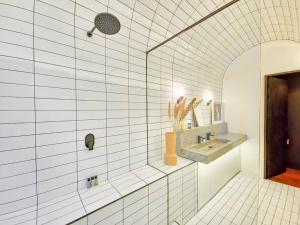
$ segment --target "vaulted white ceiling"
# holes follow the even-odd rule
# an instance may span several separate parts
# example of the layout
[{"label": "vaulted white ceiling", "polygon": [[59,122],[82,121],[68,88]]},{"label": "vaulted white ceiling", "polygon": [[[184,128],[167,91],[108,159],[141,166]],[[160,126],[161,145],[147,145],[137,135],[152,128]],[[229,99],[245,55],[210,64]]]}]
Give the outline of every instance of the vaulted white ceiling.
[{"label": "vaulted white ceiling", "polygon": [[[240,0],[240,1],[197,26],[169,42],[165,47],[170,49],[169,53],[179,60],[184,60],[198,66],[203,73],[209,73],[218,76],[223,76],[226,70],[232,61],[247,50],[261,43],[278,40],[286,40],[299,41],[300,36],[299,32],[300,28],[300,0]],[[130,33],[130,39],[139,41],[145,47],[145,51],[150,49],[168,38],[229,2],[229,0],[131,0],[118,0],[125,6],[132,11],[130,26],[130,30],[136,30]],[[115,0],[111,0],[108,2],[108,8],[113,7]],[[135,31],[140,29],[140,33]]]}]

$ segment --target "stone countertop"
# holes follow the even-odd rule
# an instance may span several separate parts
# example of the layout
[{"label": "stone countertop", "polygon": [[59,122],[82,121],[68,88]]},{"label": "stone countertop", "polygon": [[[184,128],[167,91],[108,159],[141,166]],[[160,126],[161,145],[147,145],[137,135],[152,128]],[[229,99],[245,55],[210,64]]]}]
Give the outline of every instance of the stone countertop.
[{"label": "stone countertop", "polygon": [[[215,136],[214,139],[219,139],[226,140],[230,141],[221,145],[223,146],[213,148],[210,150],[206,152],[200,152],[196,150],[189,149],[189,146],[184,147],[179,150],[177,150],[177,154],[182,157],[198,162],[200,162],[208,164],[213,161],[225,154],[237,146],[241,144],[247,140],[247,136],[244,134],[226,133],[224,134],[220,134]],[[190,146],[197,144],[195,143],[191,145]]]}]

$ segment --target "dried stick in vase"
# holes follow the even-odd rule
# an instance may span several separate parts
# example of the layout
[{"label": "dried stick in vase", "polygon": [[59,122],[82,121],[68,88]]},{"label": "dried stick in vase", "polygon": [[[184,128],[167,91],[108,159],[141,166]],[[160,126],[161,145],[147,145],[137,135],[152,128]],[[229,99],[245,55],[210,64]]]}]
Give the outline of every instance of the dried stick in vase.
[{"label": "dried stick in vase", "polygon": [[199,126],[195,111],[193,108],[192,113],[192,118],[194,127],[198,127]]},{"label": "dried stick in vase", "polygon": [[183,121],[189,112],[190,111],[193,109],[193,106],[196,100],[196,98],[193,98],[192,100],[182,114],[180,118],[180,121]]},{"label": "dried stick in vase", "polygon": [[179,102],[178,111],[177,120],[181,121],[180,120],[180,119],[182,115],[184,112],[185,105],[186,101],[186,98],[182,98]]},{"label": "dried stick in vase", "polygon": [[176,119],[176,120],[180,120],[182,114],[184,109],[184,107],[181,103],[179,106],[178,104],[178,113]]},{"label": "dried stick in vase", "polygon": [[204,101],[202,99],[197,102],[196,101],[193,109],[195,109]]},{"label": "dried stick in vase", "polygon": [[199,126],[195,110],[202,102],[203,101],[202,99],[194,103],[194,105],[192,111],[192,118],[194,127],[198,127]]},{"label": "dried stick in vase", "polygon": [[174,111],[173,109],[174,113],[173,111],[173,117],[174,115],[173,119],[176,119],[178,115],[178,106],[177,102],[174,106]]}]

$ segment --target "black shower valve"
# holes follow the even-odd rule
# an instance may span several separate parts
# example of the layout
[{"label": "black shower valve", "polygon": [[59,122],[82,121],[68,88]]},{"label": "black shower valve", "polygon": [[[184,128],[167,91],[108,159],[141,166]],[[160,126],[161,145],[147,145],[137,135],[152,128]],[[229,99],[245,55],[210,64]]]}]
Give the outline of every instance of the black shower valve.
[{"label": "black shower valve", "polygon": [[86,135],[85,139],[85,143],[86,149],[87,147],[90,151],[93,150],[94,150],[95,138],[93,134],[88,134],[89,135]]}]

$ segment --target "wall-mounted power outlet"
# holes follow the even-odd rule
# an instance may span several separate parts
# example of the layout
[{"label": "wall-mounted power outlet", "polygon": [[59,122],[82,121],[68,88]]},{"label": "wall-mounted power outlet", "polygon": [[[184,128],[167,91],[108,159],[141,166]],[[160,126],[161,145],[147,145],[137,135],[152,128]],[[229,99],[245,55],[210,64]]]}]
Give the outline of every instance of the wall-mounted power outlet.
[{"label": "wall-mounted power outlet", "polygon": [[87,187],[90,188],[91,188],[98,185],[98,177],[97,176],[94,176],[87,178]]}]

